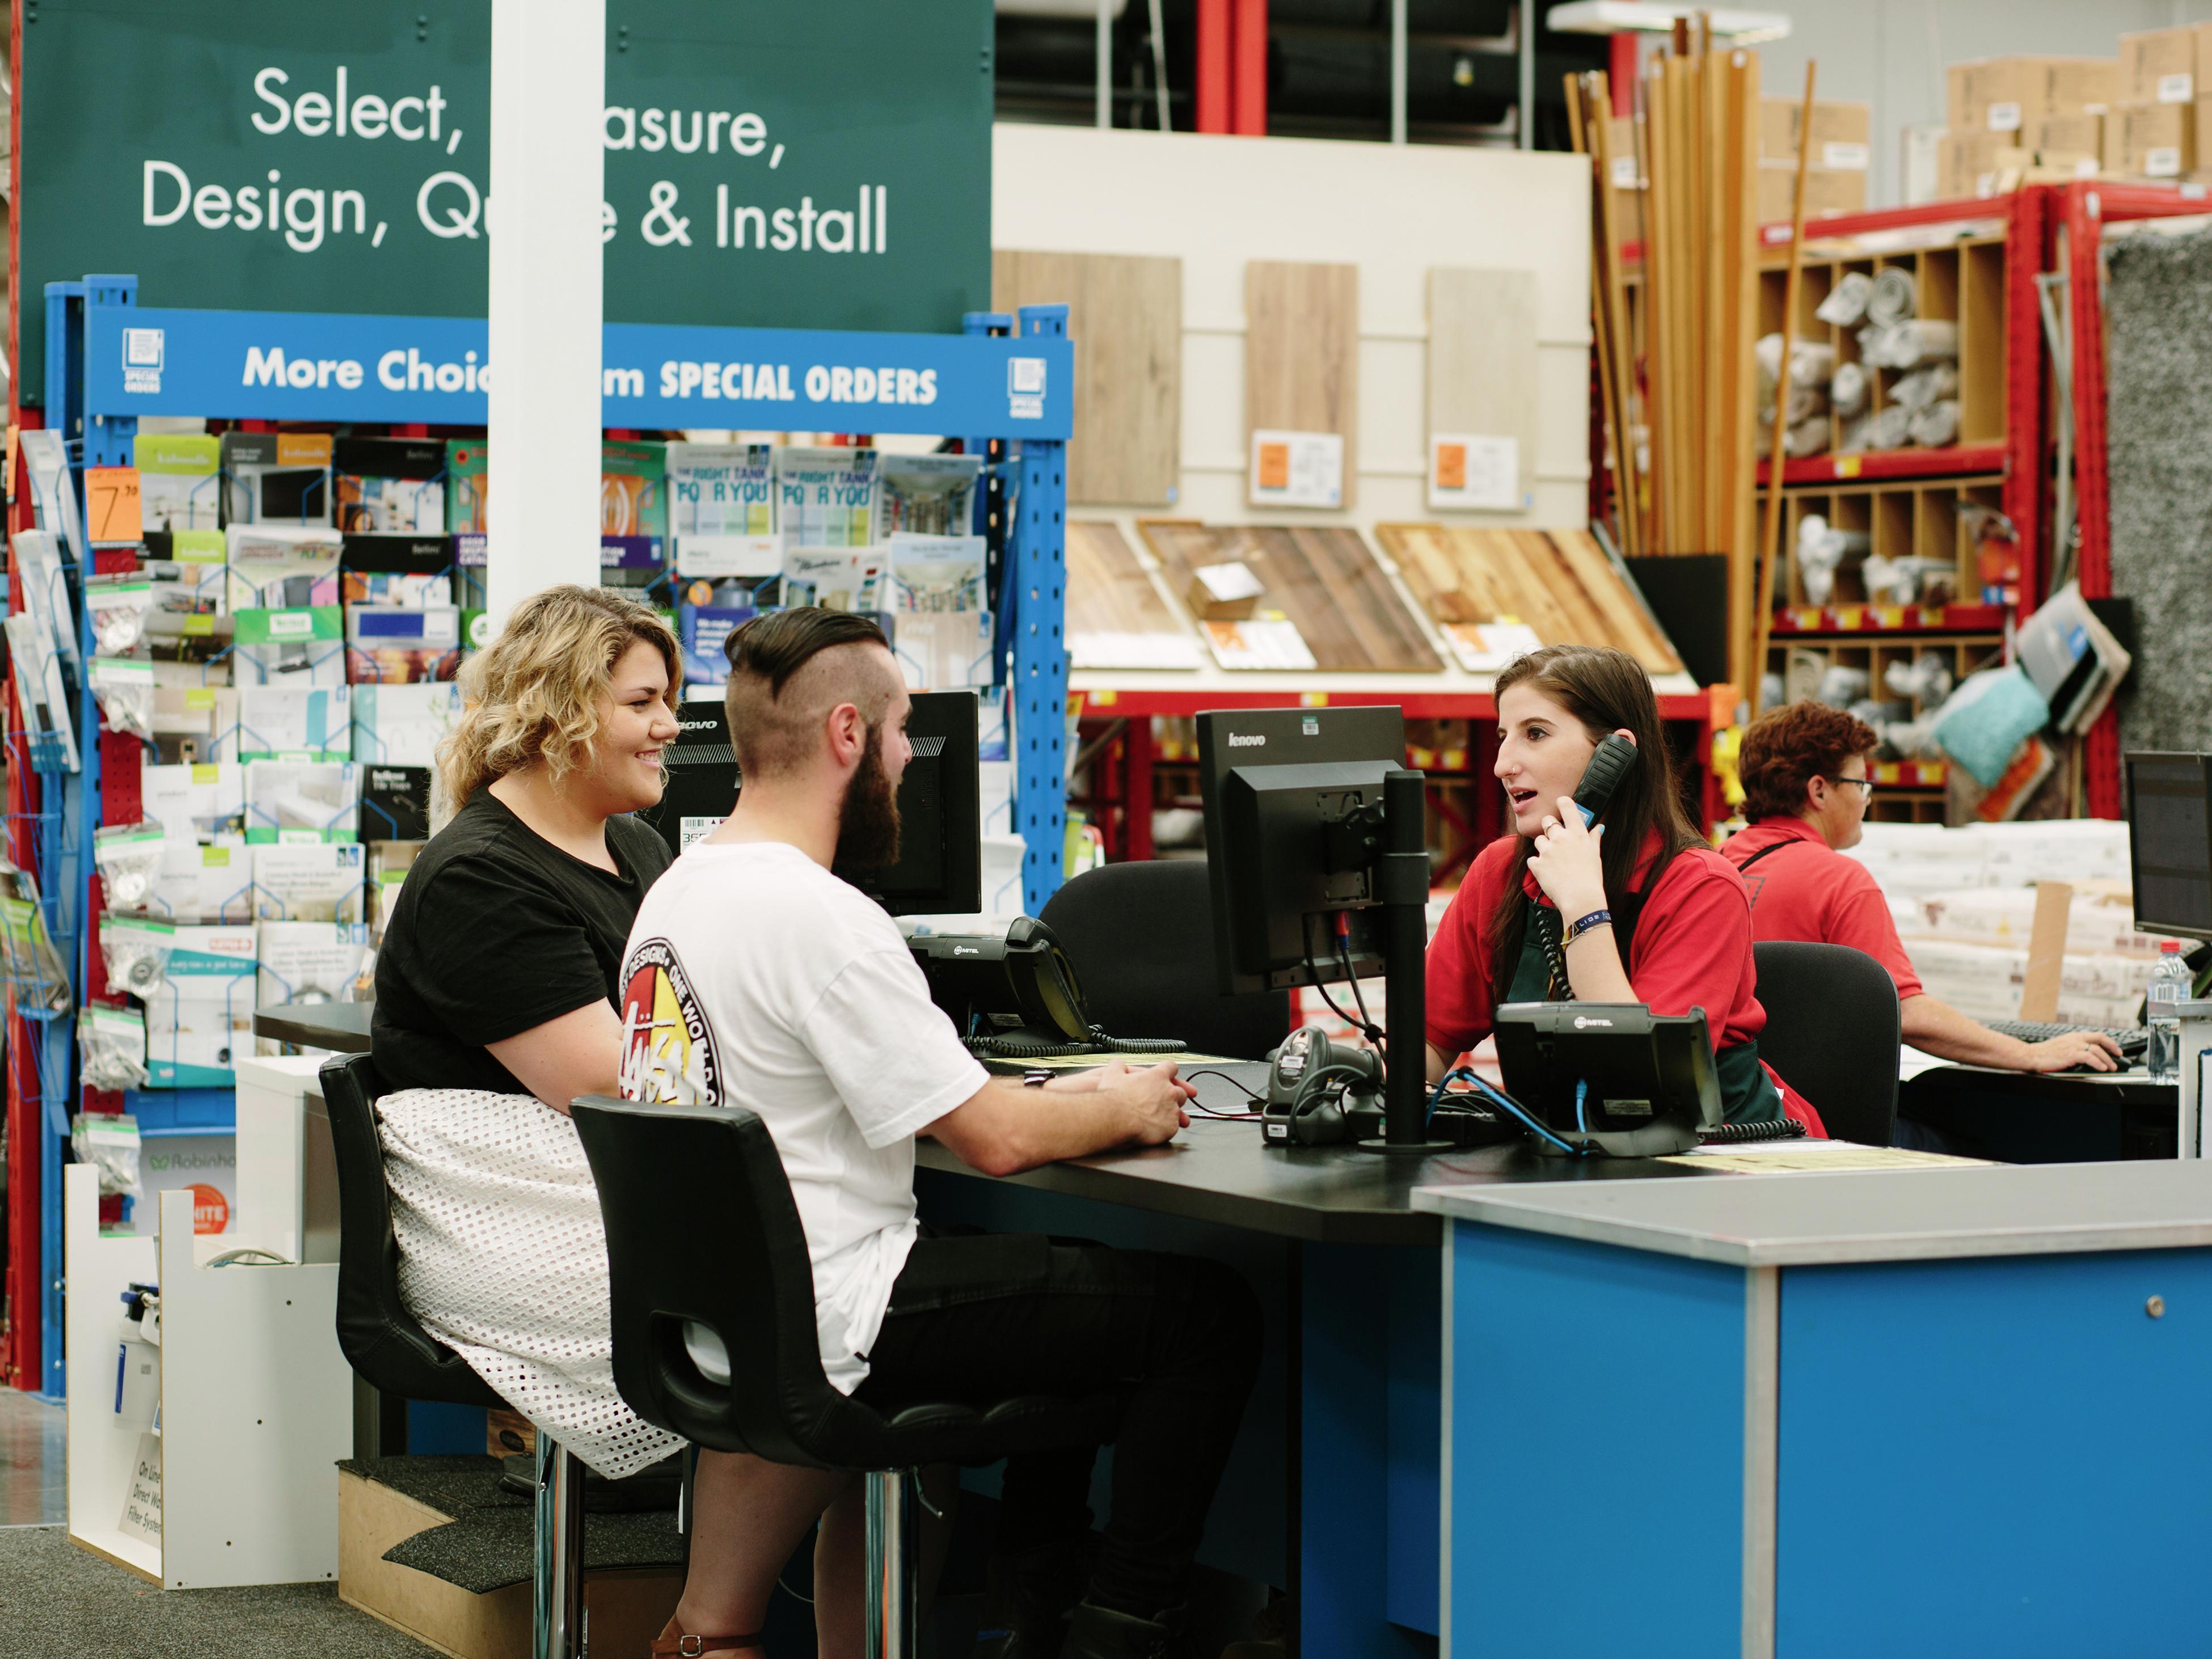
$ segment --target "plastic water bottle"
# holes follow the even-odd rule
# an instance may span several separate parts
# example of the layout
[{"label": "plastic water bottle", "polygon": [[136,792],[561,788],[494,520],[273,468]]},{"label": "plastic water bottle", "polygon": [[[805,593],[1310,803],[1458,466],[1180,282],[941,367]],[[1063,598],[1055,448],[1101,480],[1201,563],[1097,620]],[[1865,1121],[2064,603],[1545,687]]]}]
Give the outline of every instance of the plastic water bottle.
[{"label": "plastic water bottle", "polygon": [[2168,1081],[2177,1078],[2179,1066],[2179,1004],[2189,996],[2191,977],[2181,953],[2181,941],[2171,939],[2161,943],[2160,956],[2147,992],[2148,1036],[2145,1058],[2146,1067],[2154,1080]]}]

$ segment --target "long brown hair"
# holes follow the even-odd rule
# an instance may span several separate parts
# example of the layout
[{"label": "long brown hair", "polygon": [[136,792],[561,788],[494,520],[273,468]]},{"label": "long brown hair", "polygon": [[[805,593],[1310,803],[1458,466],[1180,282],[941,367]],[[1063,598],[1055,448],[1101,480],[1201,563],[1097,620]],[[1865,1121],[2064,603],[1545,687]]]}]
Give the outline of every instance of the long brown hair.
[{"label": "long brown hair", "polygon": [[[1493,695],[1499,699],[1512,687],[1524,684],[1550,698],[1579,721],[1594,744],[1617,729],[1633,735],[1640,760],[1620,781],[1602,814],[1601,866],[1607,902],[1615,908],[1629,889],[1645,842],[1656,830],[1660,847],[1643,890],[1651,890],[1666,864],[1680,851],[1703,842],[1683,804],[1648,674],[1634,656],[1607,647],[1550,647],[1520,656],[1496,678]],[[1509,989],[1524,942],[1525,913],[1522,878],[1533,842],[1519,836],[1490,923],[1492,998],[1502,1001]]]}]

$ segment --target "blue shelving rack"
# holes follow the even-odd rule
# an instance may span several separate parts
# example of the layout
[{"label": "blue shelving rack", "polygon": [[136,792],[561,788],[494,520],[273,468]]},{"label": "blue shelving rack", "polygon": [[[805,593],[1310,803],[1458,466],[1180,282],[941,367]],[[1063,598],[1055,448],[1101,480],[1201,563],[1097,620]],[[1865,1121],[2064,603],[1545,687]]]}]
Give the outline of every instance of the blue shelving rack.
[{"label": "blue shelving rack", "polygon": [[[1016,822],[1024,842],[1024,908],[1034,915],[1065,878],[1067,655],[1065,641],[1065,441],[989,431],[962,436],[992,463],[987,501],[1014,508],[1005,525],[995,644],[1010,704]],[[131,465],[137,419],[108,406],[97,411],[86,373],[88,340],[119,310],[140,305],[135,276],[93,276],[47,286],[47,420],[67,438],[82,510],[83,467]],[[88,685],[76,695],[82,758],[79,773],[40,773],[43,792],[35,824],[39,881],[48,927],[70,967],[74,1002],[82,1000],[91,847],[100,813],[99,714]],[[40,1039],[44,1393],[63,1392],[61,1170],[78,1085],[73,1014],[33,1024]],[[973,313],[964,319],[963,336],[979,341],[1067,340],[1067,307],[1039,304],[1012,313]],[[131,1102],[157,1121],[151,1133],[219,1133],[218,1103],[197,1097],[161,1103],[160,1094],[135,1094]],[[276,388],[267,408],[236,406],[192,411],[223,418],[348,421],[365,417],[343,407],[303,408],[300,392]],[[733,359],[775,337],[772,331],[692,328],[670,331],[689,356],[723,338]],[[925,413],[896,404],[854,409],[853,422],[878,432],[933,431]],[[984,379],[1006,374],[1003,349],[954,358],[949,374],[971,380],[968,392],[1000,392]],[[811,333],[790,337],[867,356],[880,336]],[[298,320],[283,313],[216,313],[229,321],[282,328]],[[75,606],[85,659],[93,654],[81,602]],[[456,416],[428,411],[394,418],[453,421]],[[610,425],[653,424],[627,415]],[[318,318],[319,325],[344,325],[352,319]],[[362,325],[388,325],[393,319],[361,318]],[[180,315],[149,311],[148,321]]]}]

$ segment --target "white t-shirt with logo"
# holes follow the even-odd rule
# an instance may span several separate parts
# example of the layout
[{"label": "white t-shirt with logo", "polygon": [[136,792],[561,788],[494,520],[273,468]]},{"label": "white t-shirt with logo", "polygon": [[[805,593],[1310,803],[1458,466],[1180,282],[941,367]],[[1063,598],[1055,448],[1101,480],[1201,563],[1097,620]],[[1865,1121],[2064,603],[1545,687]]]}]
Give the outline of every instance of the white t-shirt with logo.
[{"label": "white t-shirt with logo", "polygon": [[866,1361],[917,1231],[913,1182],[915,1133],[975,1095],[988,1078],[934,1004],[896,923],[878,906],[789,843],[695,844],[649,890],[631,933],[623,968],[621,1089],[624,1097],[664,1103],[744,1106],[761,1117],[780,1152],[810,1249],[822,1360],[829,1382],[848,1395],[868,1375]]}]

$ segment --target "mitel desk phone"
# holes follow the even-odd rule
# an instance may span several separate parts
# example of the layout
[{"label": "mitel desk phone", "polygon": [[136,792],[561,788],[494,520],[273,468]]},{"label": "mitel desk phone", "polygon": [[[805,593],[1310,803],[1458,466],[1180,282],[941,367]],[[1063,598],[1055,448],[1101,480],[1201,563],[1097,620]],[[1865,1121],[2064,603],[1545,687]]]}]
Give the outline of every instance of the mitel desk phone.
[{"label": "mitel desk phone", "polygon": [[1188,1045],[1176,1038],[1119,1039],[1107,1036],[1091,1018],[1072,961],[1049,927],[1036,919],[1023,916],[1009,921],[1003,933],[945,934],[916,932],[908,936],[908,947],[928,983],[933,1000],[950,1016],[971,1049],[981,1058],[1021,1060],[1089,1054],[1181,1053]]}]

